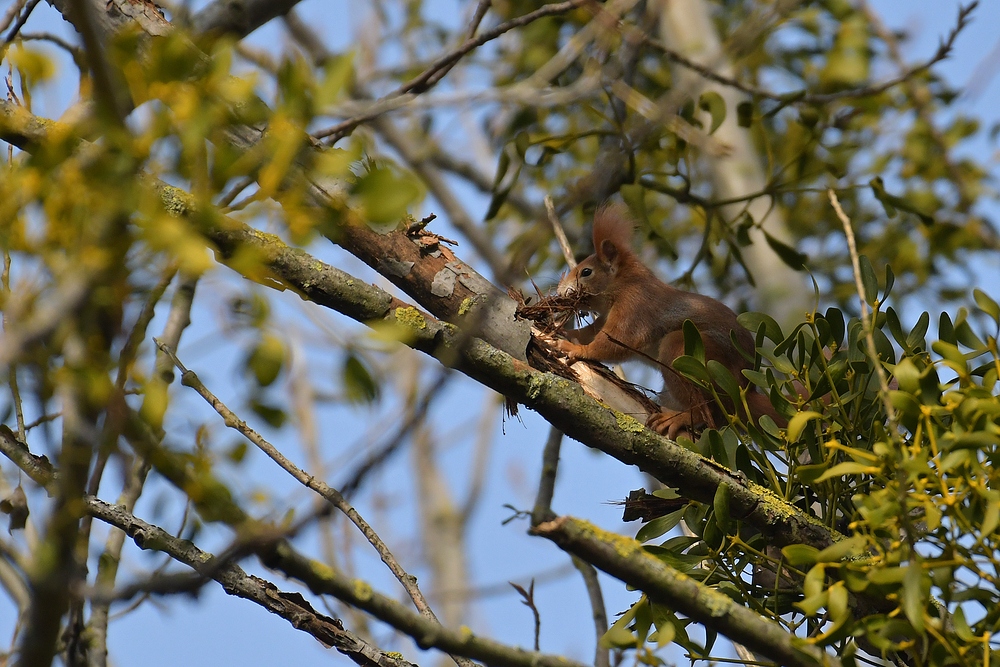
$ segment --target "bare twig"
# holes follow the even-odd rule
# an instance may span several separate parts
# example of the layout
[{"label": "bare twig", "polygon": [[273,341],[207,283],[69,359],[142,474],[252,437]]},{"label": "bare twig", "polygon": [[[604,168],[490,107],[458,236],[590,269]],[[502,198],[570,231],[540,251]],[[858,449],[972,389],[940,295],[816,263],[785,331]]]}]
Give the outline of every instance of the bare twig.
[{"label": "bare twig", "polygon": [[536,525],[545,521],[551,520],[555,515],[551,507],[558,466],[563,433],[553,426],[550,430],[543,452],[542,467],[537,495],[531,518],[532,525]]},{"label": "bare twig", "polygon": [[[937,150],[940,160],[947,172],[959,197],[959,209],[964,212],[971,207],[976,197],[973,188],[964,186],[966,179],[963,167],[953,159],[949,143],[933,118],[930,102],[932,96],[923,94],[918,86],[919,82],[911,76],[904,74],[902,82],[904,92],[909,99],[918,117],[923,123],[927,133]],[[900,70],[907,71],[897,37],[883,22],[878,14],[866,1],[862,0],[860,4],[868,20],[872,25],[875,32],[887,45],[889,55]],[[965,7],[959,7],[958,22],[946,41],[939,46],[939,54],[942,50],[949,51],[958,33],[968,22],[968,16],[977,5],[978,0]]]},{"label": "bare twig", "polygon": [[578,557],[571,556],[573,564],[582,576],[591,606],[597,645],[595,651],[594,667],[610,667],[609,649],[602,647],[600,641],[608,629],[608,622],[606,609],[597,571],[593,565]]},{"label": "bare twig", "polygon": [[470,23],[468,31],[468,39],[473,39],[479,27],[479,26],[492,4],[492,0],[479,0],[475,11]]},{"label": "bare twig", "polygon": [[86,500],[86,509],[93,516],[120,529],[130,536],[141,549],[154,548],[191,567],[200,573],[209,571],[211,578],[219,582],[227,593],[252,601],[286,620],[299,630],[306,632],[325,644],[334,647],[364,667],[415,667],[395,653],[384,652],[345,629],[339,620],[323,616],[314,610],[300,594],[281,592],[270,582],[247,574],[235,563],[226,563],[220,567],[216,565],[217,559],[195,546],[192,542],[175,537],[161,528],[138,519],[123,507],[109,504],[89,496]]},{"label": "bare twig", "polygon": [[[18,431],[18,436],[21,441],[26,441],[26,434],[27,428],[24,421],[23,408],[17,378],[17,364],[11,363],[8,370],[11,394]],[[8,300],[11,293],[10,278],[11,259],[8,251],[4,248],[2,274],[0,274],[0,287],[4,294],[4,302]],[[7,328],[7,316],[5,310],[0,315],[0,323],[5,332]]]},{"label": "bare twig", "polygon": [[450,379],[450,373],[445,369],[438,374],[436,379],[424,393],[420,401],[409,414],[407,418],[394,435],[381,446],[374,448],[348,477],[346,482],[341,485],[343,495],[347,498],[352,497],[360,488],[370,474],[396,452],[416,425],[422,421],[428,410],[432,401]]},{"label": "bare twig", "polygon": [[16,18],[16,21],[8,34],[3,41],[4,46],[10,44],[17,35],[25,23],[35,7],[39,4],[40,0],[19,0],[14,2],[0,21],[0,32],[7,29]]},{"label": "bare twig", "polygon": [[496,667],[585,667],[581,663],[562,656],[528,651],[479,636],[467,629],[455,630],[443,627],[411,611],[397,602],[374,591],[367,582],[346,576],[295,552],[286,544],[282,543],[263,559],[265,564],[305,583],[314,592],[332,595],[345,602],[362,609],[408,635],[418,639],[423,646],[437,648],[454,655],[464,655]]},{"label": "bare twig", "polygon": [[664,53],[669,59],[711,81],[736,89],[749,95],[782,103],[823,104],[838,100],[863,98],[877,95],[910,80],[948,57],[958,36],[968,26],[971,13],[978,5],[978,0],[975,0],[966,6],[960,6],[956,23],[931,57],[919,64],[911,67],[895,77],[880,83],[829,93],[808,93],[803,90],[786,93],[776,93],[757,87],[748,85],[736,79],[720,75],[712,69],[699,64],[645,34],[640,34],[639,38],[651,46]]},{"label": "bare twig", "polygon": [[541,616],[534,599],[534,579],[532,579],[527,589],[513,582],[509,582],[511,587],[513,587],[521,597],[521,603],[526,606],[532,611],[534,623],[534,651],[540,651],[540,636]]},{"label": "bare twig", "polygon": [[[833,189],[828,189],[828,198],[844,228],[852,263],[856,287],[860,303],[861,319],[870,358],[878,376],[881,395],[889,421],[896,424],[896,417],[895,410],[889,398],[889,388],[888,379],[875,345],[871,317],[868,306],[867,297],[861,275],[860,264],[855,239],[850,220],[844,212]],[[878,295],[871,295],[873,298]]]},{"label": "bare twig", "polygon": [[[439,624],[435,615],[417,585],[416,578],[404,570],[386,545],[374,530],[347,501],[340,492],[297,467],[275,447],[251,428],[210,391],[193,371],[186,368],[171,349],[158,340],[154,339],[158,347],[182,373],[181,383],[195,390],[223,419],[227,426],[239,432],[303,485],[317,493],[348,517],[362,533],[377,552],[382,560],[404,588],[421,615]],[[462,664],[459,657],[456,661]]]},{"label": "bare twig", "polygon": [[555,235],[568,267],[571,269],[575,268],[576,262],[573,252],[557,214],[552,199],[551,195],[546,195],[544,199],[544,203],[548,219],[553,228]]},{"label": "bare twig", "polygon": [[[381,99],[383,101],[394,98],[399,98],[407,94],[419,94],[431,88],[447,74],[461,58],[477,48],[513,29],[521,27],[541,18],[565,13],[583,4],[588,0],[569,0],[564,2],[545,5],[539,9],[501,24],[496,27],[468,40],[462,45],[437,59],[421,73]],[[383,111],[377,109],[346,120],[331,128],[318,132],[314,136],[332,145],[348,134],[359,125],[378,117]]]},{"label": "bare twig", "polygon": [[[190,314],[199,278],[191,275],[182,277],[175,290],[167,320],[160,341],[171,350],[177,350],[182,333],[190,324]],[[173,365],[170,358],[158,349],[155,366],[155,375],[164,382],[168,384],[174,380]]]}]

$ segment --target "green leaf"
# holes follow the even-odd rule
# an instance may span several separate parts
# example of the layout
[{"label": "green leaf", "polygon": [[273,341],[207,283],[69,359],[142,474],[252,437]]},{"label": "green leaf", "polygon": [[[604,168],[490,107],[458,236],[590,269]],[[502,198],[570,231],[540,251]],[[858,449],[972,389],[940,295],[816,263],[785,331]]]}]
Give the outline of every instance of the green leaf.
[{"label": "green leaf", "polygon": [[789,422],[787,429],[787,438],[789,443],[797,441],[808,422],[815,419],[819,419],[823,417],[821,413],[814,411],[803,411],[795,414]]},{"label": "green leaf", "polygon": [[885,287],[883,296],[882,300],[884,301],[888,296],[894,284],[895,277],[893,272],[889,264],[886,264],[885,271]]},{"label": "green leaf", "polygon": [[957,340],[955,334],[953,322],[947,312],[942,312],[939,319],[938,337],[943,341],[955,345],[957,344]]},{"label": "green leaf", "polygon": [[808,259],[807,255],[796,250],[792,247],[772,236],[765,230],[761,230],[764,231],[765,239],[768,244],[785,264],[797,271],[804,269],[805,263]]},{"label": "green leaf", "polygon": [[838,309],[832,307],[827,309],[824,318],[830,326],[831,334],[832,339],[836,342],[839,347],[842,343],[847,329],[845,319],[842,312]]},{"label": "green leaf", "polygon": [[802,566],[813,565],[817,562],[818,549],[812,546],[804,544],[794,544],[783,547],[781,551],[786,561],[792,566],[801,568]]},{"label": "green leaf", "polygon": [[987,294],[976,287],[973,291],[974,298],[980,310],[987,314],[996,322],[1000,325],[1000,305]]},{"label": "green leaf", "polygon": [[628,625],[635,619],[637,613],[640,609],[648,604],[646,597],[643,596],[615,621],[615,622],[599,640],[599,645],[604,648],[630,648],[636,646],[636,639],[632,632],[627,630]]},{"label": "green leaf", "polygon": [[841,21],[832,48],[826,52],[826,61],[819,75],[820,82],[825,89],[842,89],[861,86],[868,80],[870,58],[868,42],[868,22],[861,13],[857,12]]},{"label": "green leaf", "polygon": [[707,369],[713,381],[730,397],[734,404],[739,405],[741,401],[740,388],[735,379],[727,368],[719,362],[713,359],[708,361],[707,365]]},{"label": "green leaf", "polygon": [[655,641],[660,648],[673,642],[676,636],[676,631],[673,623],[669,621],[665,622],[662,622],[656,625]]},{"label": "green leaf", "polygon": [[805,615],[811,617],[817,615],[821,609],[827,605],[827,600],[828,596],[826,591],[822,591],[806,598],[799,602],[796,602],[794,606],[802,610]]},{"label": "green leaf", "polygon": [[869,181],[870,186],[876,199],[882,204],[887,216],[891,219],[897,215],[897,211],[891,202],[891,198],[885,190],[882,178],[876,176]]},{"label": "green leaf", "polygon": [[956,606],[954,613],[952,615],[953,626],[958,637],[965,642],[974,642],[976,638],[966,620],[962,606]]},{"label": "green leaf", "polygon": [[686,507],[681,509],[660,517],[655,518],[640,528],[635,537],[636,541],[643,543],[661,536],[676,527],[682,518]]},{"label": "green leaf", "polygon": [[893,371],[893,376],[896,380],[901,390],[914,395],[918,393],[920,386],[920,372],[910,358],[903,358],[895,367]]},{"label": "green leaf", "polygon": [[774,318],[764,313],[750,312],[745,312],[738,315],[737,319],[740,324],[750,332],[757,332],[761,324],[765,326],[764,330],[765,336],[773,342],[778,343],[782,341],[784,337],[780,327]]},{"label": "green leaf", "polygon": [[968,365],[964,355],[956,345],[940,340],[932,343],[932,350],[940,354],[943,358],[952,363],[956,370],[965,369],[964,372],[967,372]]},{"label": "green leaf", "polygon": [[924,614],[926,603],[922,586],[923,574],[923,569],[918,561],[915,559],[910,561],[904,576],[902,594],[903,610],[910,623],[917,632],[923,632],[924,626]]},{"label": "green leaf", "polygon": [[671,365],[677,371],[690,379],[700,381],[706,385],[710,383],[711,379],[705,366],[702,362],[692,356],[682,355],[674,360]]},{"label": "green leaf", "polygon": [[986,351],[986,346],[974,332],[966,319],[961,319],[955,323],[955,332],[958,342],[964,346],[970,349],[981,353]]},{"label": "green leaf", "polygon": [[803,584],[803,592],[806,597],[813,597],[825,591],[825,565],[821,563],[817,563],[807,572]]},{"label": "green leaf", "polygon": [[624,649],[636,647],[636,638],[632,633],[624,627],[620,627],[615,624],[606,631],[599,641],[601,647],[607,649]]},{"label": "green leaf", "polygon": [[[833,620],[842,622],[849,613],[848,604],[848,591],[843,581],[838,581],[831,586],[828,590],[828,603],[827,607]],[[831,633],[832,629],[826,631]]]},{"label": "green leaf", "polygon": [[845,462],[834,466],[822,475],[815,481],[818,483],[828,479],[840,477],[848,475],[858,475],[862,474],[871,475],[877,474],[881,471],[881,467],[854,462]]},{"label": "green leaf", "polygon": [[281,428],[287,420],[287,415],[281,408],[256,400],[252,400],[250,406],[252,411],[260,417],[270,426],[276,429]]},{"label": "green leaf", "polygon": [[276,380],[283,366],[286,354],[284,345],[280,338],[272,334],[264,333],[257,344],[250,353],[247,360],[247,366],[252,372],[257,383],[262,387],[268,386]]},{"label": "green leaf", "polygon": [[354,68],[353,64],[354,52],[350,51],[330,58],[325,62],[323,79],[318,87],[316,101],[318,107],[322,108],[331,105],[339,98],[354,76]]},{"label": "green leaf", "polygon": [[917,322],[906,338],[905,342],[907,349],[912,350],[918,348],[926,348],[925,336],[929,325],[929,314],[925,310],[919,317]]},{"label": "green leaf", "polygon": [[859,263],[861,279],[865,294],[864,295],[865,300],[869,305],[874,306],[878,297],[878,285],[876,276],[872,264],[866,255],[859,256]]},{"label": "green leaf", "polygon": [[345,359],[342,371],[345,394],[349,401],[360,403],[371,403],[379,397],[379,388],[366,367],[356,355],[350,354]]},{"label": "green leaf", "polygon": [[696,326],[690,319],[685,319],[682,325],[684,344],[684,354],[693,357],[704,364],[706,359],[704,344],[701,335]]},{"label": "green leaf", "polygon": [[359,198],[366,217],[370,222],[377,225],[398,222],[406,215],[408,206],[420,196],[420,190],[412,179],[398,176],[389,168],[375,167],[360,177],[352,189],[352,193]]},{"label": "green leaf", "polygon": [[853,537],[837,541],[833,544],[825,548],[816,555],[817,562],[831,563],[835,563],[844,559],[845,557],[858,555],[862,553],[866,544],[865,539],[861,536],[853,536]]},{"label": "green leaf", "polygon": [[980,527],[982,541],[990,539],[1000,523],[1000,491],[991,491],[987,493],[986,505],[986,509],[982,523]]},{"label": "green leaf", "polygon": [[714,91],[708,91],[701,94],[698,103],[699,108],[709,113],[711,117],[711,125],[709,130],[709,134],[713,134],[724,121],[726,117],[726,107],[725,102],[721,95]]},{"label": "green leaf", "polygon": [[934,223],[933,217],[920,210],[904,198],[889,194],[884,187],[884,183],[880,177],[874,177],[869,183],[875,196],[882,204],[889,218],[895,217],[897,209],[911,213],[915,215],[920,219],[922,223],[929,226]]}]

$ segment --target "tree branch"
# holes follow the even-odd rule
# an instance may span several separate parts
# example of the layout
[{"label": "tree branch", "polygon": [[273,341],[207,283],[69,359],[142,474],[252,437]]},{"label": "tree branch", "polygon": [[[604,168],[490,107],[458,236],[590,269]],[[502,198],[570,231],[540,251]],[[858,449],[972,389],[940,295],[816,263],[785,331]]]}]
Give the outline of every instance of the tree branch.
[{"label": "tree branch", "polygon": [[647,594],[652,600],[663,602],[671,608],[784,665],[796,667],[812,667],[816,665],[839,666],[840,660],[803,641],[738,603],[728,596],[685,575],[644,550],[639,542],[626,537],[604,531],[584,521],[568,517],[562,517],[531,528],[531,533],[550,539],[560,547]]},{"label": "tree branch", "polygon": [[181,380],[182,384],[195,390],[223,419],[226,426],[239,432],[300,483],[318,494],[344,514],[366,538],[379,555],[381,559],[403,587],[422,616],[436,623],[440,623],[418,586],[416,578],[405,571],[382,539],[340,492],[297,467],[272,444],[251,428],[210,391],[195,373],[185,367],[170,348],[156,340],[158,347],[182,373]]},{"label": "tree branch", "polygon": [[365,611],[412,637],[421,648],[433,648],[479,660],[496,667],[586,667],[580,663],[558,656],[529,651],[477,636],[467,628],[456,630],[447,629],[413,612],[391,599],[373,591],[367,582],[347,577],[297,553],[286,543],[279,543],[271,552],[261,556],[265,565],[301,581],[317,594],[328,594]]},{"label": "tree branch", "polygon": [[333,647],[364,667],[416,667],[396,654],[384,652],[345,629],[339,620],[317,613],[300,594],[280,591],[274,584],[258,577],[246,574],[236,563],[226,563],[216,568],[216,557],[201,550],[189,541],[178,538],[159,527],[142,521],[120,506],[112,505],[93,497],[87,497],[86,509],[93,516],[122,530],[143,550],[155,549],[219,582],[227,594],[251,601],[286,620],[294,627],[313,636],[325,645]]},{"label": "tree branch", "polygon": [[314,136],[331,145],[348,135],[354,128],[379,116],[386,111],[382,103],[409,95],[422,93],[434,86],[463,57],[480,46],[515,28],[521,27],[543,17],[566,13],[584,4],[587,0],[569,0],[565,2],[548,4],[534,11],[503,23],[475,37],[470,37],[464,44],[439,58],[418,75],[387,95],[379,99],[375,109],[346,120],[330,128],[317,132]]}]

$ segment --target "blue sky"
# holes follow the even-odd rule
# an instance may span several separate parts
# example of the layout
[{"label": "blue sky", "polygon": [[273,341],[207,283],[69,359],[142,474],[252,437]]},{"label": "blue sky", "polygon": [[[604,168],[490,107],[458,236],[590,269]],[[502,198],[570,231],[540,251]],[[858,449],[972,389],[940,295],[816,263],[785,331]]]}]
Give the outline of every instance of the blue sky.
[{"label": "blue sky", "polygon": [[[171,598],[162,605],[149,604],[111,625],[109,648],[117,664],[172,665],[180,661],[190,665],[319,663],[348,664],[348,660],[250,603],[226,595],[212,583],[195,598]],[[530,508],[548,424],[523,408],[519,420],[495,421],[489,479],[468,538],[475,585],[490,588],[511,580],[526,586],[531,575],[560,569],[567,562],[563,554],[546,542],[526,536],[524,520],[500,525],[510,515],[504,504]],[[609,503],[644,484],[638,472],[574,442],[566,442],[554,509],[583,516],[609,529],[632,534],[637,526],[620,523],[620,508]],[[227,299],[254,289],[226,273],[209,276],[200,287],[195,327],[187,333],[180,352],[186,363],[235,408],[242,397],[235,391],[244,352],[240,339],[223,341],[218,337]],[[987,1],[978,8],[974,22],[959,39],[952,58],[936,67],[954,86],[975,83],[976,95],[963,95],[956,108],[982,119],[985,126],[1000,121],[1000,57],[996,27],[1000,22],[1000,3]],[[536,597],[542,616],[542,649],[588,661],[593,649],[589,607],[575,573],[537,585]],[[403,453],[374,480],[380,493],[362,498],[358,508],[392,544],[403,564],[421,574],[413,534],[418,521],[413,506],[406,501],[413,493],[409,454]],[[388,400],[370,409],[324,408],[319,414],[324,455],[333,485],[343,481],[343,471],[357,461],[361,443],[393,419],[399,406]],[[953,23],[958,3],[940,0],[879,0],[871,3],[892,28],[907,28],[915,38],[904,48],[909,60],[926,58]],[[511,594],[481,598],[467,624],[504,642],[531,645],[532,614]],[[286,507],[307,507],[309,495],[253,450],[244,469],[230,480],[241,494],[265,493],[274,512],[278,519]],[[430,411],[444,442],[448,424],[460,423],[464,429],[478,429],[474,420],[485,398],[477,384],[457,376]],[[349,40],[350,26],[366,18],[364,3],[304,1],[299,11],[337,45]],[[153,482],[136,513],[169,529],[178,525],[176,511],[159,511],[158,498],[177,498],[161,483]],[[172,409],[180,443],[202,421],[212,423],[212,415],[191,396]],[[394,596],[400,591],[365,545],[355,549],[357,572]],[[472,458],[469,447],[445,448],[446,470],[459,495],[467,483]],[[41,97],[42,108],[57,114],[75,91],[74,77],[67,77]],[[304,306],[291,294],[273,295],[277,321],[305,322]],[[68,33],[54,9],[40,4],[25,30]],[[624,610],[637,596],[605,577],[603,584],[609,614]],[[317,248],[321,258],[360,275],[370,275],[359,263],[333,247]],[[295,439],[254,424],[300,463],[306,459]],[[458,23],[467,13],[468,3],[433,2],[444,22]],[[335,349],[310,355],[320,374],[336,375],[339,357]],[[316,316],[345,336],[356,335],[359,328],[333,313]],[[438,658],[386,639],[383,647],[404,649],[407,658],[423,664]],[[9,605],[0,600],[0,638],[11,636],[14,619]],[[267,26],[249,39],[260,46],[279,43],[278,27]],[[1000,275],[1000,264],[986,262],[982,283],[994,290]],[[145,564],[162,562],[162,557],[139,554],[134,545],[126,546],[126,560]],[[226,545],[226,532],[209,530],[201,543],[207,549]],[[474,217],[486,210],[487,201],[463,190]],[[993,148],[983,139],[971,148],[981,160],[990,159]],[[434,362],[424,364],[425,383],[438,373]],[[236,441],[215,423],[218,442]],[[264,571],[284,591],[298,588]],[[416,215],[437,211],[435,202],[427,200]],[[304,544],[316,547],[314,530],[306,535]],[[126,567],[119,579],[126,582],[134,573]],[[375,631],[378,639],[391,637],[383,627]],[[156,320],[150,330],[160,331],[163,322]],[[251,560],[243,566],[260,571]]]}]

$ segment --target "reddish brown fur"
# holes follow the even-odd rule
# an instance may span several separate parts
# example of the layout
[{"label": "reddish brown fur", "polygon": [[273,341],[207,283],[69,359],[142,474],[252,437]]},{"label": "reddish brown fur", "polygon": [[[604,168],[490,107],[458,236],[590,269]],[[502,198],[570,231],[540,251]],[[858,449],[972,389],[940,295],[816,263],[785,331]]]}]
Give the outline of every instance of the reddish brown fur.
[{"label": "reddish brown fur", "polygon": [[[741,371],[750,366],[733,344],[729,332],[734,332],[740,346],[749,353],[755,348],[750,333],[737,322],[735,313],[719,301],[703,295],[679,290],[661,281],[638,258],[630,247],[633,225],[623,206],[605,206],[595,216],[593,235],[595,254],[585,259],[559,282],[559,294],[576,291],[581,295],[580,307],[595,314],[595,323],[583,328],[566,332],[570,340],[558,342],[559,348],[571,358],[615,362],[637,359],[657,365],[664,378],[664,393],[669,395],[672,405],[649,418],[649,426],[671,438],[698,425],[717,426],[724,422],[724,416],[709,393],[685,379],[672,369],[672,362],[684,352],[682,328],[684,320],[691,319],[701,333],[707,357],[722,363],[745,389],[749,384]],[[779,424],[784,423],[765,396],[752,387],[746,391],[746,400],[754,420],[767,413]]]}]

